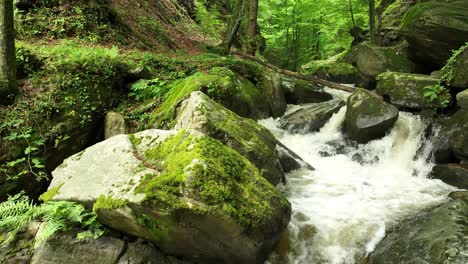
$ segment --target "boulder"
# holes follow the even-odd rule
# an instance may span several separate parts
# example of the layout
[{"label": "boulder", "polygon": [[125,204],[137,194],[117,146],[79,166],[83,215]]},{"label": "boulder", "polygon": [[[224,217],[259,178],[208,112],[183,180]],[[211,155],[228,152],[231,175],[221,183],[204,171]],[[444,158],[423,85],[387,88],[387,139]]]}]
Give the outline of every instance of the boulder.
[{"label": "boulder", "polygon": [[285,97],[285,95],[282,84],[281,75],[275,72],[266,72],[262,80],[258,85],[261,89],[264,96],[270,106],[272,117],[276,118],[283,116],[286,111],[287,107],[287,103]]},{"label": "boulder", "polygon": [[[435,162],[440,163],[449,163],[458,162],[452,147],[460,146],[459,151],[463,151],[461,150],[463,145],[456,142],[463,142],[464,135],[465,134],[459,131],[466,131],[468,128],[468,110],[462,110],[464,109],[458,111],[453,115],[447,118],[442,119],[437,121],[437,132],[435,136],[432,140],[433,146],[433,155]],[[457,139],[457,137],[462,137],[461,139]],[[449,142],[452,141],[453,145]],[[463,152],[459,152],[460,155]]]},{"label": "boulder", "polygon": [[468,89],[464,91],[457,94],[456,98],[457,100],[457,105],[463,109],[468,110]]},{"label": "boulder", "polygon": [[[468,160],[468,132],[466,129],[461,129],[452,134],[452,135],[449,140],[449,144],[450,148],[458,159],[466,161]],[[467,124],[465,124],[465,128],[467,127]]]},{"label": "boulder", "polygon": [[424,3],[420,3],[412,7],[405,15],[400,26],[400,32],[410,45],[411,52],[415,59],[424,64],[433,68],[441,68],[451,56],[453,50],[456,50],[468,41],[468,17],[465,12],[468,8],[468,2],[464,0],[447,0],[445,1],[433,0]]},{"label": "boulder", "polygon": [[328,101],[333,99],[333,96],[326,92],[325,92],[323,87],[318,86],[312,82],[307,81],[291,77],[282,76],[282,81],[283,89],[285,93],[285,98],[287,103],[290,104],[318,103]]},{"label": "boulder", "polygon": [[366,143],[372,140],[380,138],[386,135],[393,127],[399,116],[399,112],[396,107],[383,101],[378,95],[366,90],[357,88],[347,100],[347,108],[344,126],[345,132],[349,138],[358,142],[359,143]]},{"label": "boulder", "polygon": [[287,130],[293,133],[306,133],[319,131],[326,123],[331,118],[333,114],[337,112],[345,105],[344,101],[337,99],[326,102],[302,105],[297,108],[292,112],[288,113],[279,120],[279,127],[283,129]]},{"label": "boulder", "polygon": [[309,62],[301,68],[304,74],[316,76],[316,77],[334,82],[350,84],[355,84],[360,87],[367,87],[369,81],[366,77],[361,74],[357,68],[352,65],[348,63],[335,61],[323,60]]},{"label": "boulder", "polygon": [[449,76],[447,82],[451,86],[461,88],[468,88],[468,45],[465,45],[457,51],[452,56],[447,64],[441,72]]},{"label": "boulder", "polygon": [[423,95],[424,87],[438,84],[438,80],[426,75],[391,72],[386,72],[377,76],[377,83],[376,92],[381,95],[386,99],[388,99],[390,103],[402,109],[424,109],[429,108]]},{"label": "boulder", "polygon": [[154,128],[167,128],[173,126],[176,111],[182,101],[189,97],[192,92],[197,91],[203,92],[211,98],[241,116],[256,119],[263,119],[271,116],[269,103],[262,94],[259,89],[248,80],[241,76],[226,68],[217,67],[206,73],[197,73],[176,84],[171,90],[162,105],[151,115],[150,122]]},{"label": "boulder", "polygon": [[130,263],[135,264],[189,264],[189,262],[182,261],[170,256],[167,256],[152,245],[142,241],[128,242],[118,238],[108,235],[102,236],[96,239],[92,238],[77,239],[77,231],[73,230],[54,235],[42,243],[35,246],[31,264],[61,264],[65,263],[70,264],[126,264]]},{"label": "boulder", "polygon": [[115,112],[108,112],[105,117],[104,132],[104,138],[107,139],[116,135],[124,134],[128,133],[128,128],[124,117],[122,114]]},{"label": "boulder", "polygon": [[445,164],[443,165],[438,165],[433,168],[431,175],[434,178],[439,179],[448,184],[462,189],[468,189],[468,165],[456,164]]},{"label": "boulder", "polygon": [[377,245],[376,249],[371,255],[369,259],[369,264],[392,264],[396,263],[403,264],[433,264],[438,263],[463,264],[468,263],[468,239],[466,235],[466,228],[468,224],[468,199],[464,198],[451,201],[427,213],[420,215],[415,218],[400,224],[392,231]]},{"label": "boulder", "polygon": [[402,52],[395,48],[385,47],[380,47],[366,43],[362,43],[353,47],[349,54],[344,58],[345,62],[349,63],[357,67],[358,70],[366,77],[373,79],[379,74],[387,71],[411,73],[415,71],[416,67],[414,63],[405,56]]},{"label": "boulder", "polygon": [[235,151],[198,131],[188,129],[178,131],[148,130],[132,135],[119,135],[97,144],[69,158],[53,172],[53,178],[47,194],[53,200],[76,201],[92,207],[97,214],[101,223],[115,230],[150,241],[167,254],[183,257],[198,263],[262,263],[271,252],[289,222],[291,211],[291,205],[276,188],[263,178],[255,166]]},{"label": "boulder", "polygon": [[193,92],[189,98],[182,103],[176,120],[175,129],[191,128],[200,131],[209,136],[217,139],[227,146],[235,150],[246,158],[259,168],[263,176],[271,183],[275,185],[281,182],[284,178],[284,172],[277,150],[278,142],[268,129],[263,127],[253,120],[241,117],[212,100],[206,95],[200,92]]}]

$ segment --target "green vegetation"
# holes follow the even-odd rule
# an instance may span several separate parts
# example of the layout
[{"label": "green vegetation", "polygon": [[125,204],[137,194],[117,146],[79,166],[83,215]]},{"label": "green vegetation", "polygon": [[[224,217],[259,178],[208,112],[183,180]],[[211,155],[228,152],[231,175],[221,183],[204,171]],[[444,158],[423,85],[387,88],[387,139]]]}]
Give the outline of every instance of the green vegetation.
[{"label": "green vegetation", "polygon": [[41,221],[41,231],[36,235],[35,242],[39,244],[54,234],[60,231],[70,230],[75,227],[81,228],[84,231],[78,234],[78,238],[82,238],[90,236],[97,238],[104,233],[104,229],[97,220],[97,216],[93,213],[88,211],[81,205],[76,203],[64,201],[48,202],[40,205],[36,205],[26,197],[23,192],[11,197],[6,201],[0,204],[0,232],[5,234],[0,242],[3,245],[15,239],[17,234],[33,221]]},{"label": "green vegetation", "polygon": [[101,195],[96,200],[93,206],[93,212],[96,213],[101,209],[114,209],[122,207],[127,205],[128,204],[128,200],[118,199],[114,199],[114,198]]}]

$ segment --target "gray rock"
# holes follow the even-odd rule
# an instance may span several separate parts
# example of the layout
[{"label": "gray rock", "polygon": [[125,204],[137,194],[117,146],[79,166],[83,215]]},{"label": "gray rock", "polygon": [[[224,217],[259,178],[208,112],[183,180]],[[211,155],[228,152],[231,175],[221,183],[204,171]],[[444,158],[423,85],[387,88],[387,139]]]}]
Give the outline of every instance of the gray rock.
[{"label": "gray rock", "polygon": [[425,109],[430,108],[423,96],[424,88],[427,86],[431,86],[437,84],[438,80],[426,75],[391,72],[386,72],[377,76],[377,85],[376,92],[386,98],[388,98],[390,103],[400,108],[407,109]]},{"label": "gray rock", "polygon": [[463,142],[462,138],[461,141],[454,137],[462,136],[463,137],[463,133],[459,131],[466,131],[468,128],[468,110],[462,110],[464,109],[458,111],[453,115],[447,118],[439,120],[437,123],[439,128],[438,127],[438,131],[432,141],[433,143],[433,154],[434,158],[437,163],[452,163],[457,160],[454,152],[450,143],[451,140],[453,144],[454,143],[459,142]]},{"label": "gray rock", "polygon": [[[457,105],[463,109],[468,110],[468,89],[464,91],[457,94],[456,99],[457,97]],[[468,69],[468,66],[467,67]]]},{"label": "gray rock", "polygon": [[411,8],[406,14],[400,26],[400,32],[410,45],[412,55],[427,66],[435,68],[441,68],[451,56],[453,50],[456,50],[468,41],[468,16],[466,16],[466,10],[468,7],[468,2],[464,0],[445,0],[447,1],[432,0],[424,3],[420,3]]},{"label": "gray rock", "polygon": [[449,63],[444,68],[442,72],[452,77],[447,80],[450,86],[461,88],[468,88],[468,45],[465,45],[461,51],[454,57],[450,59]]},{"label": "gray rock", "polygon": [[464,198],[451,201],[423,215],[401,224],[394,230],[388,234],[385,238],[376,248],[369,258],[369,264],[434,264],[438,263],[443,264],[464,264],[468,263],[468,238],[466,234],[468,223],[468,199]]},{"label": "gray rock", "polygon": [[104,138],[107,139],[116,135],[119,135],[128,133],[128,128],[124,117],[122,114],[115,112],[108,112],[105,117],[104,134]]},{"label": "gray rock", "polygon": [[285,97],[288,104],[295,104],[318,103],[328,101],[333,99],[333,96],[328,93],[324,91],[324,88],[318,86],[312,82],[302,80],[295,78],[283,76],[282,79],[282,83],[283,89],[285,93]]},{"label": "gray rock", "polygon": [[416,67],[414,63],[406,57],[406,55],[394,48],[384,47],[380,47],[366,43],[362,43],[353,47],[349,54],[344,58],[346,62],[356,66],[361,73],[367,77],[374,79],[378,75],[386,71],[403,72],[410,73],[414,72]]},{"label": "gray rock", "polygon": [[399,112],[397,108],[385,102],[375,94],[366,90],[357,88],[348,99],[347,104],[347,108],[345,120],[345,132],[349,138],[358,142],[359,143],[366,143],[372,140],[380,138],[386,135],[393,127],[399,116]]},{"label": "gray rock", "polygon": [[272,116],[275,118],[283,116],[287,108],[287,104],[286,102],[285,95],[282,84],[281,75],[277,73],[273,72],[267,72],[264,76],[262,81],[259,85],[265,98],[270,106]]},{"label": "gray rock", "polygon": [[193,92],[189,98],[181,104],[180,110],[177,116],[175,129],[191,128],[200,131],[209,136],[219,140],[227,146],[235,150],[245,157],[259,168],[263,176],[271,183],[275,185],[279,183],[284,177],[284,172],[277,151],[278,142],[268,129],[263,127],[253,120],[241,117],[220,105],[212,100],[206,95],[200,92]]},{"label": "gray rock", "polygon": [[431,175],[434,178],[439,179],[448,184],[462,189],[468,189],[468,165],[456,164],[446,164],[444,165],[438,165],[433,168]]},{"label": "gray rock", "polygon": [[468,160],[468,131],[464,129],[462,129],[452,134],[452,135],[449,140],[450,149],[453,151],[456,157],[462,160]]},{"label": "gray rock", "polygon": [[259,263],[264,261],[271,252],[289,221],[291,212],[290,204],[278,190],[262,177],[257,168],[241,155],[214,139],[194,130],[186,129],[179,131],[148,130],[132,135],[119,135],[97,144],[70,158],[54,171],[49,191],[57,194],[52,199],[74,201],[93,207],[102,223],[111,228],[152,242],[166,253],[188,259],[198,263]]},{"label": "gray rock", "polygon": [[279,122],[279,127],[287,130],[294,133],[306,133],[319,131],[326,123],[330,119],[334,113],[338,112],[346,103],[341,100],[332,100],[325,102],[321,103],[309,104],[300,106],[299,108],[288,114],[282,117]]}]

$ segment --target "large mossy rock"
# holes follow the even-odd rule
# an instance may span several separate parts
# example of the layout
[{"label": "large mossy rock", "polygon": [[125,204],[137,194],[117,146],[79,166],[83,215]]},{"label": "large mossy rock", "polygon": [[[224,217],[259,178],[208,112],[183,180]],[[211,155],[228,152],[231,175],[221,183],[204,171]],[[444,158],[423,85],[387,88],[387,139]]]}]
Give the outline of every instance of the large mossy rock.
[{"label": "large mossy rock", "polygon": [[153,123],[153,127],[161,128],[162,127],[166,128],[172,126],[178,108],[181,102],[188,98],[193,91],[202,91],[221,104],[241,116],[256,119],[266,118],[271,116],[269,103],[258,88],[248,80],[226,68],[218,67],[207,73],[197,73],[176,84],[170,91],[166,99],[160,107],[152,114],[150,123]]},{"label": "large mossy rock", "polygon": [[194,130],[169,131],[157,130],[148,130],[132,135],[119,135],[97,144],[76,155],[72,156],[53,172],[53,179],[48,191],[53,200],[77,201],[93,207],[102,223],[116,230],[151,241],[168,254],[187,258],[198,263],[262,263],[271,252],[289,222],[291,211],[291,205],[276,188],[263,178],[255,166],[235,151],[225,146],[220,142]]},{"label": "large mossy rock", "polygon": [[347,100],[347,108],[344,127],[346,133],[349,138],[358,142],[359,143],[366,143],[372,140],[380,138],[386,135],[393,127],[399,116],[399,112],[396,107],[383,101],[378,95],[366,90],[357,88]]},{"label": "large mossy rock", "polygon": [[396,48],[386,47],[380,47],[366,43],[362,43],[353,47],[351,51],[346,56],[343,60],[357,67],[360,72],[367,77],[373,79],[380,74],[387,71],[411,73],[415,72],[416,68],[415,64]]},{"label": "large mossy rock", "polygon": [[328,60],[319,60],[310,62],[302,67],[302,71],[304,74],[311,75],[334,82],[350,84],[355,84],[359,87],[367,87],[369,81],[366,77],[362,75],[356,67],[348,63]]},{"label": "large mossy rock", "polygon": [[433,168],[431,175],[434,178],[439,179],[448,184],[462,189],[468,189],[468,165],[458,164],[446,164],[444,165],[438,165]]},{"label": "large mossy rock", "polygon": [[468,89],[462,92],[458,93],[456,97],[457,103],[458,106],[465,110],[468,110]]},{"label": "large mossy rock", "polygon": [[438,263],[443,264],[463,264],[468,263],[468,239],[467,235],[468,219],[468,199],[465,197],[447,203],[423,215],[421,215],[411,220],[400,224],[397,228],[387,235],[383,241],[379,244],[371,255],[369,260],[369,264],[434,264]]},{"label": "large mossy rock", "polygon": [[463,149],[466,148],[466,138],[465,134],[468,129],[468,110],[462,110],[464,109],[458,111],[453,115],[447,118],[442,119],[437,122],[438,126],[438,131],[432,141],[433,143],[433,154],[434,158],[437,163],[452,163],[458,161],[455,152],[456,148],[459,152],[458,155],[462,154],[464,157],[466,150],[464,152]]},{"label": "large mossy rock", "polygon": [[449,76],[446,81],[451,86],[461,88],[468,88],[468,45],[464,46],[457,51],[452,56],[446,66],[442,69],[442,74]]},{"label": "large mossy rock", "polygon": [[284,172],[286,172],[282,166],[278,149],[282,148],[270,131],[251,119],[241,117],[212,100],[206,95],[200,92],[193,92],[189,98],[182,103],[176,121],[175,129],[180,129],[189,128],[198,130],[211,137],[217,139],[227,146],[235,150],[254,164],[261,172],[264,177],[271,183],[275,185],[281,182],[284,178]]},{"label": "large mossy rock", "polygon": [[307,133],[319,131],[326,123],[331,118],[333,114],[339,111],[345,104],[345,102],[341,100],[337,99],[321,103],[311,104],[302,105],[296,109],[292,112],[287,114],[280,119],[279,123],[279,127],[283,129],[287,130],[293,133]]},{"label": "large mossy rock", "polygon": [[391,72],[386,72],[377,76],[377,83],[376,92],[381,95],[394,105],[402,109],[423,109],[430,108],[423,95],[424,89],[425,87],[434,85],[438,83],[438,80],[426,75]]},{"label": "large mossy rock", "polygon": [[261,82],[257,86],[261,88],[262,92],[270,107],[272,117],[276,118],[283,116],[286,111],[287,107],[287,103],[285,97],[285,93],[283,88],[282,83],[281,75],[275,72],[270,71],[265,73]]},{"label": "large mossy rock", "polygon": [[333,99],[333,96],[326,92],[323,87],[320,87],[312,82],[299,79],[291,77],[282,76],[282,83],[286,101],[289,104],[297,104],[314,103],[318,103],[328,101]]},{"label": "large mossy rock", "polygon": [[461,129],[452,134],[452,135],[449,140],[449,144],[450,148],[454,153],[457,158],[461,160],[468,161],[468,132],[466,128],[468,124],[464,124],[465,129]]},{"label": "large mossy rock", "polygon": [[468,8],[468,2],[464,0],[447,0],[443,1],[435,0],[418,4],[411,8],[406,14],[400,26],[400,32],[409,43],[413,56],[419,61],[435,68],[439,68],[443,66],[450,57],[453,50],[456,50],[468,41],[468,16],[466,15]]}]

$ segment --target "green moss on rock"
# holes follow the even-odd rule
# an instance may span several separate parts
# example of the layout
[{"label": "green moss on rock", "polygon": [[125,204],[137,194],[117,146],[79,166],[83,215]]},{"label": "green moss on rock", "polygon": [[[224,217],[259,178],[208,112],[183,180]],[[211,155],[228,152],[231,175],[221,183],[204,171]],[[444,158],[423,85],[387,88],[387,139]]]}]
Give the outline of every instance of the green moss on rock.
[{"label": "green moss on rock", "polygon": [[93,207],[93,212],[97,212],[97,211],[102,209],[106,210],[115,209],[126,206],[129,202],[128,200],[122,199],[117,199],[103,195],[100,195],[95,201]]}]

